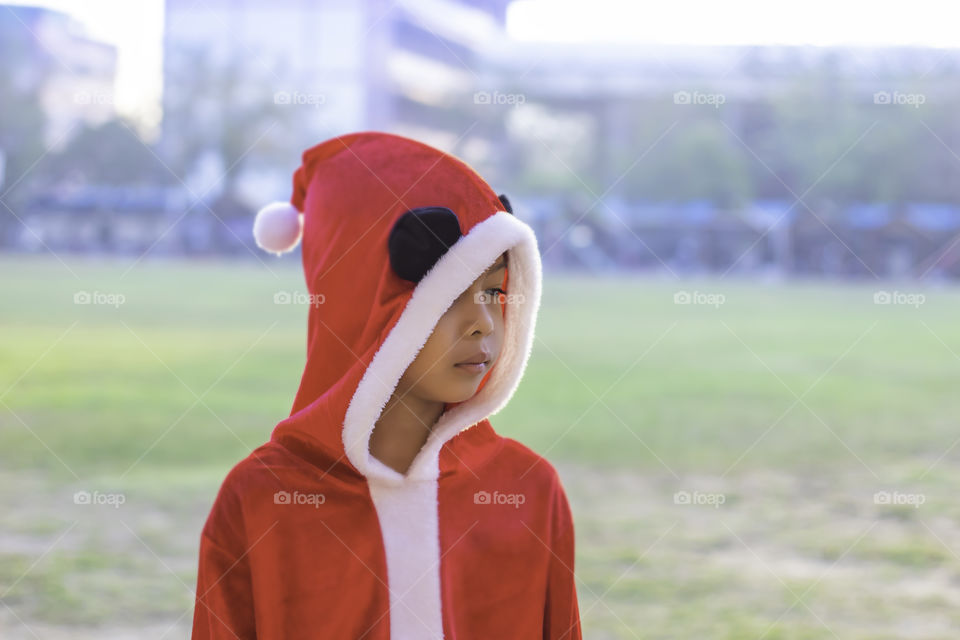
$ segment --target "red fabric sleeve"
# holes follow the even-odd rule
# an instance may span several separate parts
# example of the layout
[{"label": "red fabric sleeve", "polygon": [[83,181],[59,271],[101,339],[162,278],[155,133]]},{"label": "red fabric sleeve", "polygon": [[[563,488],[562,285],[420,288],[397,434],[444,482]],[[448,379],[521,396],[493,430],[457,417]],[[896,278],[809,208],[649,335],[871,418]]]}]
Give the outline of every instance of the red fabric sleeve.
[{"label": "red fabric sleeve", "polygon": [[558,478],[554,490],[551,525],[551,561],[548,572],[547,592],[545,605],[543,639],[548,640],[582,640],[574,570],[575,560],[575,536],[573,520],[567,497]]},{"label": "red fabric sleeve", "polygon": [[220,490],[201,534],[197,584],[193,623],[192,640],[243,640],[256,638],[252,585],[247,545],[242,534],[239,505],[233,493],[228,490],[226,480]]}]

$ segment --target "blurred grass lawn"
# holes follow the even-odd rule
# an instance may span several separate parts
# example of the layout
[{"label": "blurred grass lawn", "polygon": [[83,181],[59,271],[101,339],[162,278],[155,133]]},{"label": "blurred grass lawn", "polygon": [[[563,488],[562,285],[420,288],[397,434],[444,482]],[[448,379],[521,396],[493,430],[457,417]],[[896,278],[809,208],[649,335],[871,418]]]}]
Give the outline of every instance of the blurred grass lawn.
[{"label": "blurred grass lawn", "polygon": [[[959,538],[932,523],[958,515],[951,498],[958,475],[960,398],[960,291],[926,288],[923,306],[874,305],[875,290],[922,291],[916,285],[803,283],[780,286],[715,278],[684,281],[621,277],[575,277],[548,273],[533,353],[523,382],[506,409],[490,419],[496,429],[545,455],[562,470],[578,522],[578,572],[587,638],[794,638],[835,637],[796,598],[814,579],[777,580],[777,570],[749,578],[741,564],[693,569],[707,558],[748,551],[773,541],[801,557],[837,560],[870,522],[873,492],[910,483],[928,496],[922,510],[891,508],[880,515],[900,528],[883,537],[866,536],[846,557],[872,562],[870,575],[900,580],[917,572],[947,571],[956,592]],[[217,487],[230,466],[267,439],[274,424],[287,415],[302,372],[306,340],[306,307],[273,303],[276,292],[306,292],[298,258],[211,262],[109,260],[6,256],[0,258],[0,452],[3,514],[0,526],[0,594],[21,619],[55,624],[173,622],[192,606],[196,538]],[[906,616],[880,590],[848,604],[823,581],[805,599],[818,601],[840,638],[924,637],[883,624],[884,605],[898,621]],[[719,513],[757,535],[746,547],[723,528],[707,536],[703,509],[678,512],[671,500],[674,490],[719,485],[731,500]],[[76,510],[71,495],[78,490],[124,491],[121,526],[98,526],[105,516]],[[920,613],[960,625],[955,602],[933,590]],[[722,293],[721,306],[674,304],[676,291]],[[76,292],[122,293],[123,305],[74,304]],[[823,507],[804,521],[804,531],[783,529],[806,498]],[[640,556],[672,523],[681,522],[647,558]],[[66,530],[72,521],[81,523],[38,563],[38,557]],[[825,480],[821,496],[798,479]],[[794,478],[778,494],[775,478]]]}]

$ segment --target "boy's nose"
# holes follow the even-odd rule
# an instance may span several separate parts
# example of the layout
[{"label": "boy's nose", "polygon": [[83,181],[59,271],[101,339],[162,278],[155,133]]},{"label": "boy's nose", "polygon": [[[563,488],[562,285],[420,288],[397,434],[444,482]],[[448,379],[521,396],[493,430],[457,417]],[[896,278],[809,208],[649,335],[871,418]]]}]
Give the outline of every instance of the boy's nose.
[{"label": "boy's nose", "polygon": [[[476,296],[471,301],[469,311],[471,324],[469,334],[479,331],[484,334],[489,334],[494,329],[494,323],[493,312],[501,313],[499,305],[484,300]],[[487,294],[477,294],[486,296]]]}]

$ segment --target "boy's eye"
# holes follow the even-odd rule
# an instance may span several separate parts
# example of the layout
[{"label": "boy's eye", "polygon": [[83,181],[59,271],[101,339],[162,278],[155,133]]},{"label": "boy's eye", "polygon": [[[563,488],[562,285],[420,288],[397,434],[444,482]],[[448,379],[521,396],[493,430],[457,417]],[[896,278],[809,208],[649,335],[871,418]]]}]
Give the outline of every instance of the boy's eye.
[{"label": "boy's eye", "polygon": [[501,296],[506,295],[506,291],[498,287],[494,287],[487,290],[487,292],[490,292],[490,295],[493,301],[501,302]]},{"label": "boy's eye", "polygon": [[483,293],[478,296],[478,302],[482,303],[497,302],[501,302],[501,296],[506,295],[506,291],[497,287],[486,289]]}]

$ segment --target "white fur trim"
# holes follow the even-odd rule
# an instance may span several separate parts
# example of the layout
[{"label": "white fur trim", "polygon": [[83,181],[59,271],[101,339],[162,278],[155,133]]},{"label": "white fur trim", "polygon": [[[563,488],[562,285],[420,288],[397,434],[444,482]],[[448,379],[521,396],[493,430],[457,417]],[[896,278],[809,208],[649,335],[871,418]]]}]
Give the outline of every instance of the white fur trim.
[{"label": "white fur trim", "polygon": [[[512,214],[501,211],[476,225],[446,252],[418,284],[401,317],[378,350],[355,391],[345,415],[343,437],[346,453],[352,464],[366,476],[379,519],[385,548],[390,599],[390,626],[392,640],[443,639],[441,594],[438,490],[439,454],[442,445],[462,430],[499,411],[506,404],[519,383],[531,351],[541,292],[541,264],[535,236],[531,229]],[[477,394],[442,415],[405,476],[384,464],[369,453],[369,439],[382,410],[406,368],[425,343],[436,324],[457,297],[504,252],[508,251],[509,290],[502,350],[486,384]]]},{"label": "white fur trim", "polygon": [[279,256],[294,249],[299,243],[302,237],[303,225],[302,215],[290,202],[273,202],[260,209],[256,215],[253,226],[253,234],[257,245],[266,251],[273,253]]},{"label": "white fur trim", "polygon": [[[443,639],[441,596],[439,568],[440,561],[437,481],[429,481],[392,486],[381,484],[370,484],[371,494],[380,521],[387,562],[387,574],[390,605],[389,614],[390,636],[392,640],[406,640]],[[399,475],[402,475],[373,458],[372,463]]]}]

